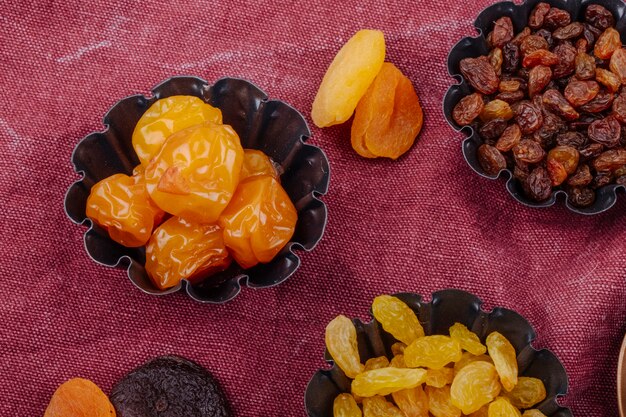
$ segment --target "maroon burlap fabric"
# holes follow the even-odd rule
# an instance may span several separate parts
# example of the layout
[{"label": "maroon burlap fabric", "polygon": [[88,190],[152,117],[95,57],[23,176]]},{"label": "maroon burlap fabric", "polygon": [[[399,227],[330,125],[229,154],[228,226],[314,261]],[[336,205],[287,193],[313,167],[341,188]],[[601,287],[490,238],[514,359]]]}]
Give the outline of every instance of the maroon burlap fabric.
[{"label": "maroon burlap fabric", "polygon": [[[517,310],[534,325],[539,336],[534,346],[551,348],[563,361],[570,376],[570,391],[564,401],[579,417],[617,415],[615,374],[618,348],[626,330],[626,195],[606,214],[589,217],[576,216],[560,206],[542,210],[523,207],[509,196],[502,181],[481,180],[465,163],[460,152],[461,135],[449,128],[441,113],[443,95],[451,82],[445,64],[448,49],[462,37],[473,33],[472,20],[491,1],[287,2],[123,1],[0,1],[0,83],[4,95],[0,103],[0,189],[3,211],[0,221],[0,318],[0,416],[40,416],[57,385],[75,375],[90,378],[107,392],[123,374],[152,356],[169,353],[182,354],[210,368],[223,384],[236,416],[304,416],[303,393],[310,376],[323,365],[323,329],[336,314],[365,318],[374,295],[411,290],[429,296],[435,290],[452,287],[468,290],[486,300],[486,307],[503,306]],[[327,151],[332,171],[330,191],[325,198],[330,216],[325,236],[314,252],[301,254],[303,265],[291,279],[274,289],[245,290],[232,302],[221,306],[197,304],[183,294],[161,297],[144,295],[129,282],[124,271],[98,266],[83,249],[84,228],[70,223],[63,210],[64,192],[77,177],[69,161],[73,148],[83,135],[102,128],[101,117],[120,97],[145,92],[165,78],[188,73],[213,81],[224,76],[242,77],[257,83],[273,98],[281,99],[300,109],[310,122],[311,102],[328,63],[343,42],[361,27],[385,30],[388,57],[415,83],[427,118],[417,144],[397,162],[361,159],[351,150],[348,124],[323,130],[312,127],[312,142]]]}]

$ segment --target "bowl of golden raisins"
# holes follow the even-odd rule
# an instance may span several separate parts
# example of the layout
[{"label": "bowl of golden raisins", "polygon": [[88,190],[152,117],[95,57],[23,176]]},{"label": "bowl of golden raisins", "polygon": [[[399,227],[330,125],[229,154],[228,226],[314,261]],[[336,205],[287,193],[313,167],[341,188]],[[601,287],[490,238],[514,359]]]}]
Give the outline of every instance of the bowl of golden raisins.
[{"label": "bowl of golden raisins", "polygon": [[621,0],[582,1],[578,0],[557,0],[545,2],[529,0],[522,3],[504,2],[494,4],[483,11],[474,22],[480,36],[463,38],[448,55],[448,72],[460,82],[448,90],[444,100],[444,113],[451,127],[468,135],[462,146],[465,159],[475,172],[487,178],[507,177],[507,190],[516,199],[526,205],[537,207],[551,206],[561,197],[568,209],[581,214],[596,214],[610,209],[626,189],[626,51],[622,44],[626,36],[626,7]]},{"label": "bowl of golden raisins", "polygon": [[75,223],[89,225],[84,237],[86,251],[96,262],[108,266],[127,269],[130,280],[145,293],[163,295],[184,289],[196,301],[215,303],[227,302],[238,294],[242,285],[259,288],[277,285],[293,274],[301,262],[295,249],[312,250],[323,236],[327,218],[326,205],[318,198],[327,192],[330,166],[324,152],[318,147],[305,143],[310,134],[306,121],[298,111],[284,102],[272,100],[259,88],[247,81],[234,78],[222,78],[212,85],[197,77],[172,77],[155,87],[150,97],[135,95],[119,100],[104,117],[105,130],[87,135],[75,148],[72,159],[76,171],[83,177],[70,187],[65,198],[66,213]]},{"label": "bowl of golden raisins", "polygon": [[547,349],[536,350],[531,344],[536,335],[531,325],[516,312],[501,307],[485,313],[481,308],[482,301],[471,293],[450,289],[433,293],[431,302],[425,303],[419,294],[407,293],[379,296],[374,299],[371,312],[373,321],[366,323],[340,315],[328,324],[325,332],[326,352],[325,359],[333,368],[320,370],[310,380],[305,395],[305,405],[309,417],[412,417],[511,416],[537,417],[548,416],[572,417],[571,411],[557,403],[558,398],[566,394],[568,387],[566,371],[557,357]]}]

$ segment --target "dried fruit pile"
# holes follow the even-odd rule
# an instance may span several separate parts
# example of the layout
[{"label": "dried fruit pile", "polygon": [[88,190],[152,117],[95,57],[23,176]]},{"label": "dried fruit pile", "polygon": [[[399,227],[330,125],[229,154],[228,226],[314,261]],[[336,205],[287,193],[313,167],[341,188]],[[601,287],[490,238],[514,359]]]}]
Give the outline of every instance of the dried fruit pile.
[{"label": "dried fruit pile", "polygon": [[505,16],[497,20],[487,38],[490,51],[488,56],[463,59],[460,63],[461,73],[475,92],[461,99],[453,111],[453,119],[461,126],[472,125],[484,142],[478,149],[478,161],[487,174],[494,175],[506,168],[511,170],[530,199],[541,202],[550,198],[554,190],[563,189],[568,192],[570,204],[584,208],[594,203],[597,189],[609,184],[626,184],[626,88],[626,55],[612,14],[602,6],[593,4],[586,8],[583,22],[572,22],[568,12],[541,2],[531,12],[527,27],[515,35],[511,19]]},{"label": "dried fruit pile", "polygon": [[423,115],[419,100],[411,82],[402,72],[391,63],[385,61],[385,42],[383,33],[376,30],[360,30],[339,51],[326,72],[313,103],[311,116],[317,127],[326,127],[346,122],[354,113],[351,134],[352,148],[360,155],[367,158],[385,157],[396,159],[409,150],[420,131],[423,123]]},{"label": "dried fruit pile", "polygon": [[237,134],[230,126],[222,124],[222,112],[194,96],[172,96],[155,102],[144,114],[135,127],[131,141],[141,163],[131,175],[115,174],[93,185],[87,201],[86,215],[96,224],[108,232],[111,239],[127,247],[146,247],[146,272],[157,287],[163,289],[175,286],[183,279],[197,282],[228,268],[233,258],[243,269],[271,261],[293,236],[298,213],[281,185],[279,173],[269,157],[257,150],[243,149]]},{"label": "dried fruit pile", "polygon": [[546,398],[546,391],[543,382],[536,378],[519,376],[516,352],[513,346],[502,334],[495,332],[490,333],[483,344],[477,335],[462,324],[456,323],[449,330],[449,335],[426,335],[414,311],[397,297],[382,295],[373,300],[372,313],[384,330],[398,341],[391,346],[391,355],[372,358],[362,364],[359,353],[356,328],[349,318],[339,315],[327,325],[325,338],[327,349],[335,363],[352,380],[351,393],[342,393],[334,399],[333,410],[335,417],[457,417],[464,415],[479,417],[515,417],[519,416],[530,417],[545,416],[540,410],[531,408]]}]

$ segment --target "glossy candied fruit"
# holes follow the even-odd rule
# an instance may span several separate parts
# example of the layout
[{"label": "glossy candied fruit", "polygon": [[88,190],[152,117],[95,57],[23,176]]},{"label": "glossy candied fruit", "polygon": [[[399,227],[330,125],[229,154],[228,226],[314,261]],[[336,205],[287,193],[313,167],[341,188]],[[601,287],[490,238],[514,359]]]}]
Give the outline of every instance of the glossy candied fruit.
[{"label": "glossy candied fruit", "polygon": [[216,224],[203,224],[191,222],[175,216],[166,221],[155,230],[146,247],[146,272],[156,286],[163,290],[177,285],[183,278],[195,283],[213,274],[225,270],[230,264],[232,260],[224,244],[222,231]]},{"label": "glossy candied fruit", "polygon": [[170,136],[159,152],[145,169],[146,189],[155,203],[166,212],[193,222],[206,223],[214,223],[230,201],[237,187],[244,157],[244,153],[237,133],[229,126],[207,122],[180,131]]},{"label": "glossy candied fruit", "polygon": [[385,331],[391,334],[394,338],[407,345],[424,336],[424,331],[414,311],[406,304],[397,297],[386,295],[380,295],[374,299],[372,306],[372,310],[374,317],[382,326]]},{"label": "glossy candied fruit", "polygon": [[347,376],[352,379],[364,371],[364,367],[360,360],[360,356],[358,350],[356,329],[351,320],[345,316],[340,315],[335,318],[326,326],[325,335],[325,339],[326,347],[333,360],[345,374]]},{"label": "glossy candied fruit", "polygon": [[218,224],[224,229],[224,241],[237,263],[244,268],[249,268],[257,264],[270,262],[290,240],[294,233],[297,220],[297,212],[288,195],[276,179],[267,175],[260,175],[251,177],[240,183],[230,203],[219,218]]},{"label": "glossy candied fruit", "polygon": [[351,117],[358,103],[382,67],[385,56],[385,43],[384,36],[381,31],[364,29],[359,31],[343,45],[333,60],[325,74],[313,103],[311,115],[316,126],[325,127],[345,122]]},{"label": "glossy candied fruit", "polygon": [[87,379],[79,378],[75,378],[67,381],[60,385],[54,393],[44,413],[44,417],[116,417],[116,411],[106,395],[97,385]]},{"label": "glossy candied fruit", "polygon": [[166,140],[172,134],[189,127],[209,121],[218,124],[222,123],[222,115],[220,110],[207,104],[198,97],[192,96],[177,95],[158,100],[148,108],[136,124],[132,137],[133,148],[142,164],[146,166],[159,151]]},{"label": "glossy candied fruit", "polygon": [[275,165],[267,155],[261,151],[252,149],[244,149],[244,158],[239,180],[242,181],[250,177],[260,175],[267,175],[272,177],[279,181],[281,180]]}]

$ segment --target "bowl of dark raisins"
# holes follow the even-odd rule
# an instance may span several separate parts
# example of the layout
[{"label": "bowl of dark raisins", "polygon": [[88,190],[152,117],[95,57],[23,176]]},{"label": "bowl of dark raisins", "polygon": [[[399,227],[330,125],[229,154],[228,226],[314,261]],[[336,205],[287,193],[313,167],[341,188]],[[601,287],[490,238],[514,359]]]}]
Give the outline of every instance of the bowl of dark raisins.
[{"label": "bowl of dark raisins", "polygon": [[545,2],[529,0],[523,3],[503,2],[492,5],[479,14],[474,24],[480,36],[464,38],[454,46],[448,57],[448,71],[459,83],[450,87],[444,99],[444,114],[451,127],[468,135],[462,145],[464,157],[473,170],[485,178],[496,179],[501,176],[507,178],[506,188],[517,201],[532,207],[548,207],[564,196],[565,205],[574,212],[591,215],[603,212],[614,206],[619,194],[626,190],[626,86],[626,50],[622,45],[626,36],[626,4],[619,0],[582,1],[578,0],[557,0]]}]

